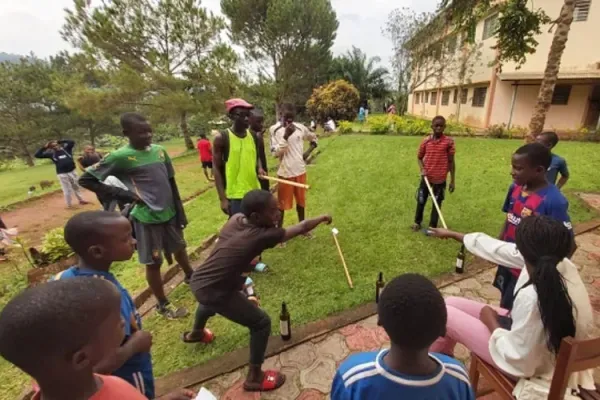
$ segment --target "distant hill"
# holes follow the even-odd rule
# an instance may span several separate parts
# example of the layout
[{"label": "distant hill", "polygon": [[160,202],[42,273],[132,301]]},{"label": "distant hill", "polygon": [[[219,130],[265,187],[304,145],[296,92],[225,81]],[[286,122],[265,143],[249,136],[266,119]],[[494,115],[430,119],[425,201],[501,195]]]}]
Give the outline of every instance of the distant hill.
[{"label": "distant hill", "polygon": [[22,56],[15,54],[8,53],[4,52],[0,52],[0,62],[6,62],[4,61],[13,62],[18,62]]}]

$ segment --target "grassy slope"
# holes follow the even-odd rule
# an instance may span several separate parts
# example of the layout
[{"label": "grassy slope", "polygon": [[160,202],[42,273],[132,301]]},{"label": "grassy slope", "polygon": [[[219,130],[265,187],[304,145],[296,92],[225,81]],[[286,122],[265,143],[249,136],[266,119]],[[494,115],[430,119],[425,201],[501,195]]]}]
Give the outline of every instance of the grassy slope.
[{"label": "grassy slope", "polygon": [[[319,157],[315,166],[309,167],[309,181],[312,186],[308,202],[308,215],[331,211],[334,217],[334,224],[340,231],[340,241],[355,284],[354,292],[349,290],[328,227],[318,228],[315,240],[296,239],[284,249],[271,250],[264,255],[271,267],[270,273],[254,276],[264,307],[273,316],[275,333],[280,302],[284,300],[289,304],[294,324],[301,324],[340,310],[372,300],[376,275],[381,270],[387,279],[402,272],[415,271],[432,276],[450,270],[457,251],[456,244],[434,240],[408,231],[413,217],[418,178],[415,154],[420,139],[403,137],[346,136],[322,141],[321,148],[325,150]],[[449,197],[443,208],[445,217],[452,228],[466,231],[481,230],[496,235],[503,219],[500,208],[510,181],[510,154],[520,145],[520,141],[472,139],[457,139],[457,192]],[[211,319],[209,326],[219,338],[211,346],[185,345],[179,341],[180,333],[191,328],[192,316],[180,321],[165,321],[152,315],[145,322],[145,328],[154,334],[153,357],[157,376],[199,363],[247,344],[247,330],[218,317]],[[583,143],[561,143],[557,151],[569,161],[572,177],[568,185],[569,191],[600,191],[600,172],[592,165],[598,145]],[[191,222],[185,234],[190,246],[195,246],[221,226],[225,219],[218,207],[216,192],[211,190],[185,207]],[[0,399],[13,399],[28,379],[0,359]],[[125,286],[133,292],[145,286],[144,270],[134,260],[114,266],[114,271]],[[170,298],[178,304],[187,306],[193,314],[195,301],[187,286],[180,286]],[[577,222],[590,219],[594,216],[570,193],[572,219]],[[187,174],[178,168],[179,185],[193,187],[193,181],[204,182],[204,178],[197,174]],[[293,212],[286,217],[287,224],[297,221]],[[175,164],[188,162],[184,157]]]},{"label": "grassy slope", "polygon": [[[0,207],[5,207],[16,202],[27,199],[27,194],[29,186],[37,186],[36,195],[40,195],[51,191],[61,189],[57,181],[53,187],[42,192],[39,187],[39,182],[45,180],[56,181],[56,176],[55,167],[51,162],[45,161],[39,161],[35,167],[25,167],[17,169],[0,172],[0,179],[3,183],[3,188],[0,192]],[[161,145],[165,146],[168,151],[184,151],[183,138],[172,139],[172,140],[160,143]],[[74,152],[78,154],[78,149]]]}]

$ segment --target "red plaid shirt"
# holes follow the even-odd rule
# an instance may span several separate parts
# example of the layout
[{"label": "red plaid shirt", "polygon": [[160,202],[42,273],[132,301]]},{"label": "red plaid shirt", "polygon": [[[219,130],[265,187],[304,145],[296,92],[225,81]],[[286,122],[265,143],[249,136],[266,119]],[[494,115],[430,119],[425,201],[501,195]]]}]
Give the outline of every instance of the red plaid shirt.
[{"label": "red plaid shirt", "polygon": [[429,135],[422,142],[419,148],[418,154],[418,158],[423,161],[425,172],[427,177],[432,184],[439,184],[445,182],[449,171],[449,164],[450,156],[454,155],[456,151],[453,139],[444,135],[437,139],[435,139],[433,135]]}]

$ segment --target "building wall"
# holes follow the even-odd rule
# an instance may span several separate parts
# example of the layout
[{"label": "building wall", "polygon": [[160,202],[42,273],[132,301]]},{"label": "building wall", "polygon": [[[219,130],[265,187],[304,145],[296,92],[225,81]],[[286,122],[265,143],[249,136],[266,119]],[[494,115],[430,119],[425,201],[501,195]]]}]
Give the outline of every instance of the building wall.
[{"label": "building wall", "polygon": [[[567,105],[552,105],[547,115],[544,129],[562,130],[577,129],[583,125],[585,115],[592,84],[573,84]],[[536,84],[534,85],[519,85],[517,91],[516,99],[511,126],[516,127],[527,127],[535,106],[540,86]],[[492,113],[490,120],[490,124],[508,124],[511,103],[514,87],[511,82],[498,82]]]},{"label": "building wall", "polygon": [[[592,37],[597,37],[600,32],[600,0],[592,0],[587,20],[573,22],[564,54],[561,63],[561,72],[600,72],[600,46],[593,45]],[[489,87],[485,107],[475,107],[471,106],[474,86],[489,85],[493,78],[494,70],[490,63],[494,60],[496,52],[491,47],[496,44],[496,39],[492,37],[483,40],[485,18],[477,26],[475,36],[481,53],[473,68],[474,72],[468,79],[465,85],[469,87],[469,94],[467,104],[461,104],[460,121],[472,126],[484,128],[486,124],[486,109],[489,103],[491,94]],[[547,116],[545,128],[561,130],[568,129],[577,129],[583,125],[588,106],[588,100],[592,85],[582,83],[573,85],[568,105],[552,105]],[[518,71],[513,63],[504,64],[502,72],[542,73],[544,71],[554,31],[549,32],[549,26],[543,26],[541,34],[535,37],[539,43],[535,53],[527,56],[527,61]],[[527,127],[535,105],[539,88],[539,80],[535,85],[519,86],[511,125]],[[488,125],[508,123],[513,89],[512,82],[498,80],[496,87]],[[452,90],[456,84],[456,71],[449,68],[442,80],[432,78],[415,89],[415,91],[430,91],[437,87],[441,93],[446,88]],[[535,2],[534,6],[542,6],[551,19],[559,15],[564,0],[545,0],[541,2]],[[430,118],[436,115],[436,106],[419,104],[412,107],[412,113]],[[456,115],[456,106],[451,100],[449,106],[445,107],[440,105],[437,109],[438,113],[445,116]]]},{"label": "building wall", "polygon": [[[561,60],[560,71],[598,71],[600,60],[600,46],[594,44],[593,38],[598,36],[600,32],[600,0],[591,0],[590,8],[587,21],[576,21],[572,23],[567,44]],[[513,63],[507,63],[503,68],[503,72],[543,72],[545,67],[554,31],[549,32],[549,26],[543,26],[542,34],[535,36],[538,43],[535,53],[527,56],[527,62],[517,71]],[[542,6],[547,15],[552,19],[558,18],[564,0],[545,0],[532,3],[537,6]]]}]

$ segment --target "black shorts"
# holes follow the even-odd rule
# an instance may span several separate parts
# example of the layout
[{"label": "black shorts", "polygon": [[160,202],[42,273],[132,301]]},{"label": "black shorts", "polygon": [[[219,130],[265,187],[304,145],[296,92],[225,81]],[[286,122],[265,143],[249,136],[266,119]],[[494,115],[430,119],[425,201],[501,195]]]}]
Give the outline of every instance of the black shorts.
[{"label": "black shorts", "polygon": [[211,161],[202,161],[201,164],[202,162],[202,167],[204,168],[208,168],[212,169],[213,167],[213,162]]}]

